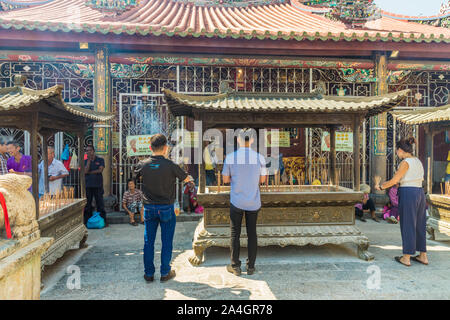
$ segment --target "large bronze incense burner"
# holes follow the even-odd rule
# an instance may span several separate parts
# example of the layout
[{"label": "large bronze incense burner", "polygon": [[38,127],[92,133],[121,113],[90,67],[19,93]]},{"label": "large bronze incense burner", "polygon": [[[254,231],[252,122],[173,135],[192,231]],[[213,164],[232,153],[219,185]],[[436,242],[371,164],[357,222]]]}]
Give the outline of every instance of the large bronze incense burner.
[{"label": "large bronze incense burner", "polygon": [[[259,246],[277,245],[283,247],[292,245],[301,246],[310,244],[315,245],[352,243],[356,243],[358,256],[364,260],[373,260],[373,255],[368,252],[369,240],[354,225],[354,204],[363,200],[363,193],[336,186],[293,186],[297,190],[291,191],[291,186],[283,186],[279,187],[268,187],[274,190],[265,190],[261,192],[262,207],[258,215],[257,229]],[[199,224],[195,232],[193,247],[194,254],[189,260],[194,266],[204,261],[204,251],[210,246],[229,247],[230,243],[230,224],[229,217],[230,207],[228,187],[222,187],[223,191],[217,194],[217,187],[210,187],[207,193],[198,194],[198,201],[205,207],[204,218]],[[247,243],[245,228],[242,228],[241,246],[245,247]]]},{"label": "large bronze incense burner", "polygon": [[[340,187],[336,167],[336,145],[335,132],[339,126],[347,126],[353,130],[353,150],[360,150],[360,135],[361,123],[365,118],[391,109],[407,96],[408,90],[382,96],[360,98],[323,96],[319,91],[306,94],[293,94],[247,93],[228,92],[214,96],[201,97],[189,96],[165,90],[165,97],[173,116],[189,116],[202,123],[202,130],[197,144],[204,148],[206,143],[203,139],[204,132],[211,128],[240,128],[249,127],[262,129],[273,128],[320,127],[329,130],[331,139],[328,174],[330,185],[313,186],[293,185],[292,175],[290,185],[280,185],[279,181],[274,185],[261,186],[261,195],[262,207],[258,215],[257,229],[259,246],[278,245],[282,247],[292,245],[301,246],[309,244],[317,245],[332,244],[357,243],[358,255],[361,259],[369,261],[375,258],[368,251],[369,239],[355,227],[354,212],[354,205],[363,200],[363,193],[359,192],[360,180],[360,152],[354,152],[353,163],[354,190]],[[199,167],[199,184],[198,201],[205,208],[204,217],[197,227],[193,241],[193,255],[188,260],[194,265],[200,265],[204,260],[204,251],[211,246],[230,247],[230,233],[229,218],[230,204],[229,187],[220,185],[206,187],[205,164],[201,163]],[[241,239],[241,246],[248,245],[244,227]]]}]

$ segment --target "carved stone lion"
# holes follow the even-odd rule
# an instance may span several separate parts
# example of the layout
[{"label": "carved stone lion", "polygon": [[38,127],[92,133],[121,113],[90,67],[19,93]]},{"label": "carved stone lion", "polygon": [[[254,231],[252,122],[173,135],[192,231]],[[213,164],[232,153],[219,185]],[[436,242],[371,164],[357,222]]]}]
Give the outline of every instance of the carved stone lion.
[{"label": "carved stone lion", "polygon": [[[28,176],[13,174],[8,174],[4,175],[0,175],[0,191],[3,195],[5,199],[8,212],[9,221],[11,226],[13,237],[16,239],[29,235],[37,230],[38,230],[38,224],[36,220],[35,201],[31,193],[27,189],[32,185],[32,178]],[[5,230],[4,215],[2,207],[0,205],[0,230]]]}]

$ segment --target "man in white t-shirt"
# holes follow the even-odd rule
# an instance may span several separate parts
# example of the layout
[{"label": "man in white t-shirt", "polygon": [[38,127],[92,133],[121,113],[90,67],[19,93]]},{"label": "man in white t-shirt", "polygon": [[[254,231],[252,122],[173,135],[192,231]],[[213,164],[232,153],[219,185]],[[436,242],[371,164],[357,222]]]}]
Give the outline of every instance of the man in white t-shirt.
[{"label": "man in white t-shirt", "polygon": [[[68,177],[69,173],[61,161],[55,159],[55,151],[53,147],[48,147],[48,171],[49,187],[48,194],[55,195],[59,191],[61,191],[62,187],[63,178]],[[41,161],[38,168],[39,176],[39,194],[42,195],[46,192],[45,190],[44,167],[44,161]]]}]

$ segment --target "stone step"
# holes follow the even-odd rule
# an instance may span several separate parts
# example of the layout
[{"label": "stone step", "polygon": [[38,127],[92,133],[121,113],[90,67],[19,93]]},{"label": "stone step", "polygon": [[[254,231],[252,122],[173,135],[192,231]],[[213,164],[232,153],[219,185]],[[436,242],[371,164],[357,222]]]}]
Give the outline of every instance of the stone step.
[{"label": "stone step", "polygon": [[[107,215],[107,220],[109,224],[128,224],[129,222],[129,215],[124,212],[120,212],[114,211],[116,212],[108,212]],[[182,212],[177,217],[177,222],[192,221],[199,221],[203,216],[203,214],[187,213]],[[135,221],[140,221],[140,218],[139,214],[135,214]]]}]

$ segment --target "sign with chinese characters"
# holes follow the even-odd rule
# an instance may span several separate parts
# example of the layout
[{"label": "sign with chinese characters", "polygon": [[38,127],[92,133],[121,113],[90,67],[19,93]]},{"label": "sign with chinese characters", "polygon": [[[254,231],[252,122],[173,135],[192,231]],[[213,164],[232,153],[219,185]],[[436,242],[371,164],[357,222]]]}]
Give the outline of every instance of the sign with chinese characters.
[{"label": "sign with chinese characters", "polygon": [[150,146],[151,144],[150,140],[152,136],[153,135],[139,135],[135,136],[127,136],[126,138],[127,154],[128,157],[136,156],[140,156],[151,155],[152,153]]},{"label": "sign with chinese characters", "polygon": [[193,131],[184,130],[183,143],[183,147],[188,148],[198,148],[199,146],[199,132]]},{"label": "sign with chinese characters", "polygon": [[386,155],[387,151],[387,132],[386,128],[387,124],[387,117],[384,113],[376,116],[372,118],[372,128],[377,128],[373,132],[373,150],[375,156],[382,156]]},{"label": "sign with chinese characters", "polygon": [[[351,152],[353,152],[353,132],[337,132],[335,133],[336,137],[336,151]],[[329,132],[323,131],[322,135],[321,150],[324,151],[330,151],[330,147],[331,143],[330,134]]]},{"label": "sign with chinese characters", "polygon": [[290,147],[290,140],[291,132],[289,131],[268,131],[270,130],[266,131],[266,137],[265,144],[266,142],[266,147],[281,147],[285,148]]}]

